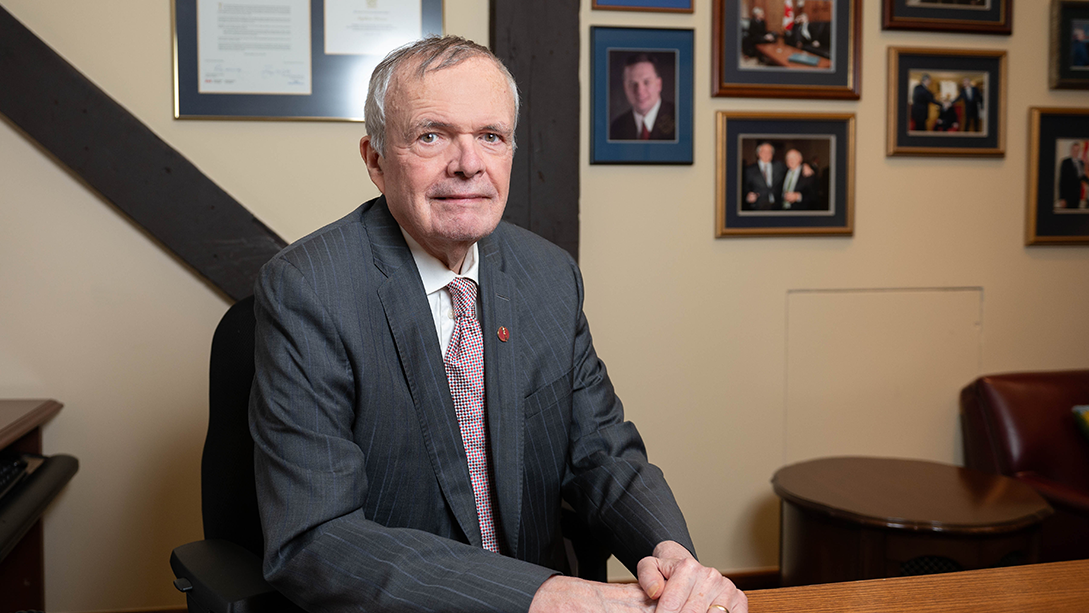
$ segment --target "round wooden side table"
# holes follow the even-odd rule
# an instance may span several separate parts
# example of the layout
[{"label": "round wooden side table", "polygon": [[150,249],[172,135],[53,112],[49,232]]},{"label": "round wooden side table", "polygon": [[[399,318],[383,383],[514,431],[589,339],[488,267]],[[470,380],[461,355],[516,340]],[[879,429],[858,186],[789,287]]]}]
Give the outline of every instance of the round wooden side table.
[{"label": "round wooden side table", "polygon": [[803,462],[780,468],[772,479],[774,491],[781,498],[780,563],[782,586],[788,586],[923,574],[1014,565],[1039,561],[1039,522],[1053,512],[1049,505],[1029,486],[1007,477],[929,461],[866,457],[832,457]]}]

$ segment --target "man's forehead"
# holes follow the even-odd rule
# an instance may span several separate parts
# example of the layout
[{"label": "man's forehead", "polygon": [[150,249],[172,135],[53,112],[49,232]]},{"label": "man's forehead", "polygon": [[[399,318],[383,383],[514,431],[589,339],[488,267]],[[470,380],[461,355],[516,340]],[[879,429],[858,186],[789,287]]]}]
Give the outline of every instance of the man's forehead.
[{"label": "man's forehead", "polygon": [[641,74],[641,76],[648,76],[652,75],[657,76],[657,72],[653,64],[648,61],[642,61],[626,66],[624,70],[626,75],[633,75],[637,73]]},{"label": "man's forehead", "polygon": [[493,74],[469,64],[470,59],[456,65],[428,72],[421,77],[410,71],[407,79],[391,82],[388,102],[387,122],[401,132],[429,131],[470,132],[490,131],[505,135],[512,132],[515,119],[513,98],[500,71],[495,68]]}]

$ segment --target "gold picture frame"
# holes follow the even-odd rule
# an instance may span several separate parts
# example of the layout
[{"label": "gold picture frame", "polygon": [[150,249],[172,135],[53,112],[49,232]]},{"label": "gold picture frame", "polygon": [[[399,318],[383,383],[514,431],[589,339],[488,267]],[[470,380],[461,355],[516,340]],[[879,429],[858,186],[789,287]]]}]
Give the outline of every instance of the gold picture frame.
[{"label": "gold picture frame", "polygon": [[1026,245],[1089,245],[1089,179],[1085,174],[1089,159],[1089,109],[1032,107],[1029,113],[1029,150],[1026,210]]},{"label": "gold picture frame", "polygon": [[[715,237],[800,236],[853,236],[855,188],[855,115],[851,113],[774,113],[717,111],[716,116],[716,196]],[[766,145],[772,149],[765,174],[761,176],[757,159],[767,151]],[[760,177],[764,178],[764,187],[757,187]]]},{"label": "gold picture frame", "polygon": [[1005,155],[1006,125],[1007,54],[1006,50],[890,47],[888,51],[887,155],[1000,157]]}]

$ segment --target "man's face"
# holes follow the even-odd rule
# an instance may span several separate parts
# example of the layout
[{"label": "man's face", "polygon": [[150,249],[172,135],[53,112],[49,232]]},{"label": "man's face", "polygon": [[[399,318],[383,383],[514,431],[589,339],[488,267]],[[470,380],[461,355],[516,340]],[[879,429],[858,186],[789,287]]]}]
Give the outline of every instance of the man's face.
[{"label": "man's face", "polygon": [[1070,153],[1072,158],[1080,158],[1081,148],[1080,144],[1075,142],[1071,146]]},{"label": "man's face", "polygon": [[758,147],[757,152],[758,157],[760,161],[767,163],[771,163],[774,153],[774,147],[769,144],[763,144]]},{"label": "man's face", "polygon": [[627,100],[637,114],[644,115],[658,102],[662,88],[662,81],[656,72],[654,66],[649,62],[639,62],[624,68],[624,88]]},{"label": "man's face", "polygon": [[788,168],[795,169],[799,167],[802,162],[802,155],[796,150],[792,150],[786,153],[785,162]]},{"label": "man's face", "polygon": [[962,84],[964,88],[969,88],[971,85],[971,80],[967,78],[963,79]]},{"label": "man's face", "polygon": [[386,152],[381,157],[370,146],[366,136],[360,144],[372,180],[386,197],[393,216],[404,229],[431,254],[446,262],[444,255],[468,246],[492,232],[501,219],[508,193],[513,151],[515,109],[511,91],[501,71],[488,58],[474,57],[450,67],[426,73],[422,78],[415,75],[416,65],[403,66],[393,76],[386,99]]}]

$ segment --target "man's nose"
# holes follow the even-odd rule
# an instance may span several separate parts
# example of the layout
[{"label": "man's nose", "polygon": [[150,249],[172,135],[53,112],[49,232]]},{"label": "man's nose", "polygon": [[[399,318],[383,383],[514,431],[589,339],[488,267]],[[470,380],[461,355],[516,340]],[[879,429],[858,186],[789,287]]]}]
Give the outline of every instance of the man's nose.
[{"label": "man's nose", "polygon": [[448,168],[449,174],[471,178],[484,171],[484,164],[479,149],[479,144],[474,135],[459,135],[455,140],[454,146],[451,148],[452,154]]}]

